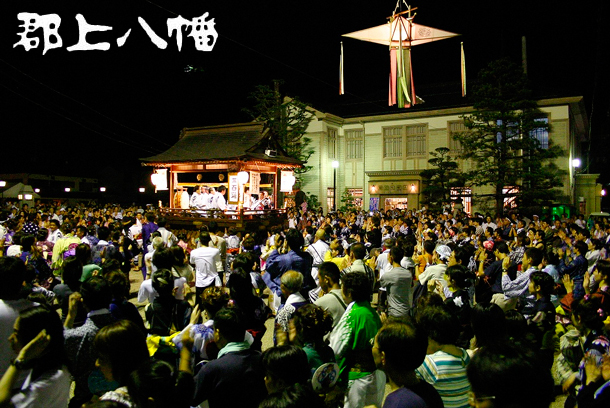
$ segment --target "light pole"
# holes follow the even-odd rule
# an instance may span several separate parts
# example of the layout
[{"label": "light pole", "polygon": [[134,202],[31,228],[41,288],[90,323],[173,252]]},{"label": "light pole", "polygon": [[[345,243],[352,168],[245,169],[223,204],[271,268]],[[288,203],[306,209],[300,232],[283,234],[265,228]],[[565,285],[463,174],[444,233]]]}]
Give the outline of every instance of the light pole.
[{"label": "light pole", "polygon": [[333,173],[333,212],[336,211],[336,176],[337,168],[339,167],[339,163],[336,159],[332,161]]}]

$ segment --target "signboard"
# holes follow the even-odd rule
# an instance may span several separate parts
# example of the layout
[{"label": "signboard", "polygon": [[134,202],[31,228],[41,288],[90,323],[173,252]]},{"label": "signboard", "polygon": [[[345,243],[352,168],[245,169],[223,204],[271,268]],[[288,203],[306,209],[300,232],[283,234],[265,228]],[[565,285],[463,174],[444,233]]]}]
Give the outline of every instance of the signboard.
[{"label": "signboard", "polygon": [[237,173],[229,173],[228,178],[228,202],[234,204],[238,203],[239,197],[239,193],[238,178]]},{"label": "signboard", "polygon": [[261,176],[259,172],[255,172],[251,171],[250,174],[250,186],[249,184],[250,190],[250,194],[260,194],[260,182]]},{"label": "signboard", "polygon": [[151,176],[151,180],[153,185],[155,185],[155,192],[164,190],[168,190],[167,179],[167,169],[156,169],[154,173]]},{"label": "signboard", "polygon": [[295,182],[295,178],[292,171],[281,171],[280,186],[280,191],[283,192],[291,192],[293,186]]},{"label": "signboard", "polygon": [[379,197],[370,197],[369,207],[369,211],[374,212],[374,211],[378,211],[379,207]]}]

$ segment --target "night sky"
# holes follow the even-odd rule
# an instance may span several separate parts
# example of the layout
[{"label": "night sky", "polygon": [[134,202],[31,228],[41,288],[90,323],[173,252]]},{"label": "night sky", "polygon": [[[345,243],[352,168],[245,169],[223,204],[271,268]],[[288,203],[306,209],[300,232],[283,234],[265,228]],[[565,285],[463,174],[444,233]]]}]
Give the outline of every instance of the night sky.
[{"label": "night sky", "polygon": [[[397,110],[387,107],[388,47],[340,37],[346,33],[385,23],[397,3],[386,0],[341,2],[312,0],[305,2],[271,0],[263,1],[167,1],[163,0],[97,1],[20,0],[0,3],[0,99],[3,154],[0,173],[23,172],[92,176],[117,170],[138,173],[138,158],[157,154],[176,142],[181,128],[249,121],[242,109],[253,104],[246,98],[257,84],[271,85],[272,79],[283,79],[282,93],[297,97],[321,110],[345,116]],[[468,80],[472,85],[479,70],[492,60],[505,57],[521,62],[521,36],[527,36],[528,74],[537,96],[584,96],[588,112],[592,117],[592,172],[603,172],[607,166],[609,72],[608,5],[602,0],[575,2],[559,1],[421,1],[410,5],[419,8],[414,22],[463,35],[413,48],[413,59],[416,93],[434,107],[460,102],[460,42],[464,41]],[[19,13],[58,14],[62,19],[59,31],[64,46],[42,55],[43,44],[29,51],[13,45],[19,41]],[[207,12],[214,20],[218,38],[211,52],[196,51],[193,40],[183,34],[182,51],[178,51],[175,33],[168,37],[166,20],[180,15],[189,21]],[[109,51],[66,51],[77,42],[78,24],[75,16],[80,12],[90,24],[111,26],[113,30],[88,34],[88,43],[110,42]],[[346,96],[338,96],[338,66],[341,40],[344,44]],[[166,49],[157,49],[138,22],[139,16],[168,44]],[[131,28],[130,35],[121,49],[115,42]],[[29,36],[41,37],[42,29]]]}]

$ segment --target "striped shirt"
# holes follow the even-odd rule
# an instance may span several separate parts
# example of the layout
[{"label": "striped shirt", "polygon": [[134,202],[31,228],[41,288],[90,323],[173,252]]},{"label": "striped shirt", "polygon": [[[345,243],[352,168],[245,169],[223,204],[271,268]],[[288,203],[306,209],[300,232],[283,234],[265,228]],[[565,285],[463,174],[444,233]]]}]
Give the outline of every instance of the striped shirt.
[{"label": "striped shirt", "polygon": [[466,368],[470,360],[470,358],[465,350],[461,349],[462,357],[457,357],[440,350],[430,355],[426,356],[424,361],[420,367],[416,369],[416,373],[419,377],[432,385],[438,392],[446,408],[465,408],[469,407],[468,398],[468,393],[471,388],[466,375]]}]

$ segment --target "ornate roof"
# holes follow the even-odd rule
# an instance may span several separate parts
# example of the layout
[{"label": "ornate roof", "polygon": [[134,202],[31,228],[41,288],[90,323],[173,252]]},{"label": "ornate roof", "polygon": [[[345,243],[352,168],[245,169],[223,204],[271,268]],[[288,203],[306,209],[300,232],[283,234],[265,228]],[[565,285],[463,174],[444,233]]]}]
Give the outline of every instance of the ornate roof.
[{"label": "ornate roof", "polygon": [[[140,159],[144,165],[203,162],[234,161],[260,161],[288,165],[292,167],[301,167],[303,163],[295,158],[290,157],[275,143],[266,134],[263,123],[250,122],[238,124],[192,128],[184,128],[181,132],[179,140],[166,151],[157,155]],[[267,149],[276,151],[276,156],[272,157],[265,154]]]}]

